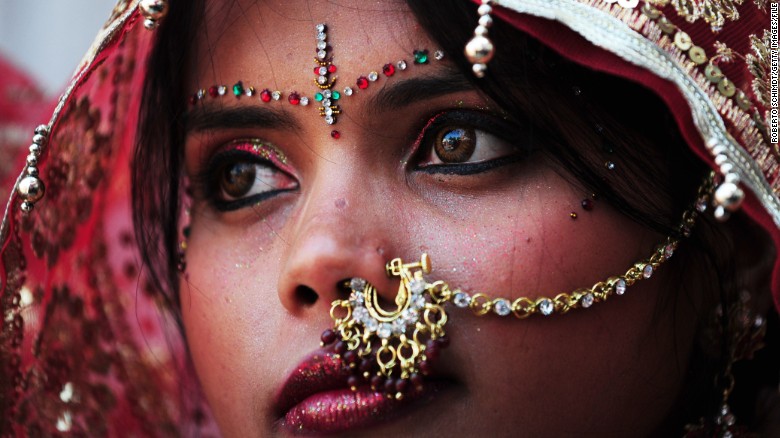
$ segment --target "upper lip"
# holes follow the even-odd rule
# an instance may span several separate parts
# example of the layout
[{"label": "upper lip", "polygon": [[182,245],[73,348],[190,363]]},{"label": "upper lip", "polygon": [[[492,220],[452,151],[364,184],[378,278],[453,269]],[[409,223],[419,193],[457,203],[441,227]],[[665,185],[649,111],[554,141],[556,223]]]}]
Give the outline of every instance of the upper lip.
[{"label": "upper lip", "polygon": [[281,417],[293,407],[310,396],[320,392],[337,389],[347,388],[347,379],[351,375],[351,371],[337,354],[320,349],[312,353],[302,361],[298,365],[290,374],[276,396],[275,403],[277,410],[277,414]]}]

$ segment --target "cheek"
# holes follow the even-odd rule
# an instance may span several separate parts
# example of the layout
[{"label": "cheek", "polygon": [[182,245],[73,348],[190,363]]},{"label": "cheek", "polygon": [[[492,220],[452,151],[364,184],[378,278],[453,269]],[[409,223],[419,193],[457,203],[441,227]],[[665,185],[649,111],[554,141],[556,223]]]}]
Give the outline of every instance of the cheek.
[{"label": "cheek", "polygon": [[269,357],[259,357],[258,352],[268,351],[268,340],[283,338],[278,331],[283,317],[277,310],[276,286],[278,278],[278,249],[280,240],[271,218],[252,225],[244,230],[236,231],[236,227],[224,228],[211,222],[206,226],[194,221],[186,255],[187,269],[180,282],[181,307],[186,334],[193,362],[204,390],[219,423],[235,434],[241,435],[255,427],[245,421],[254,417],[258,396],[264,386],[263,374],[256,365],[261,359],[270,364]]},{"label": "cheek", "polygon": [[[438,254],[433,263],[432,276],[468,291],[502,295],[508,298],[523,296],[550,296],[589,286],[610,276],[623,274],[635,262],[649,256],[660,237],[643,229],[619,214],[606,204],[596,201],[593,210],[585,211],[580,203],[590,196],[549,171],[533,176],[534,183],[521,190],[514,189],[475,199],[449,200],[449,204],[456,206],[444,211],[438,210],[418,214],[416,226],[409,226],[407,231],[418,243],[417,251]],[[571,218],[571,213],[576,213],[576,219]]]},{"label": "cheek", "polygon": [[[663,267],[651,280],[635,284],[624,297],[614,297],[589,309],[579,309],[565,315],[524,319],[491,315],[479,317],[450,305],[447,332],[454,341],[445,366],[455,375],[462,376],[481,415],[495,416],[495,425],[518,422],[526,431],[541,413],[566,410],[566,425],[578,424],[585,430],[600,430],[599,420],[592,412],[617,412],[625,418],[609,426],[630,435],[630,424],[651,426],[662,418],[678,391],[693,330],[690,324],[676,321],[672,311],[654,320],[655,308],[665,282]],[[440,255],[433,263],[431,279],[444,281],[469,293],[483,292],[492,298],[549,297],[588,287],[611,276],[622,275],[636,262],[650,256],[661,237],[647,231],[597,200],[593,210],[582,209],[581,201],[589,196],[556,176],[548,176],[531,190],[468,201],[480,205],[466,214],[448,213],[446,221],[433,215],[420,225],[421,250]],[[537,430],[538,434],[550,433],[550,423]]]}]

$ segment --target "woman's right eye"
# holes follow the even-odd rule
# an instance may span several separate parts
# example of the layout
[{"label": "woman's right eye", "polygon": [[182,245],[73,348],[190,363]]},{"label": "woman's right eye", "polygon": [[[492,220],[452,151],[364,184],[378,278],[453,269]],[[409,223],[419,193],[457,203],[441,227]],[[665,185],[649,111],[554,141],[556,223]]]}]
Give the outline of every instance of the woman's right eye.
[{"label": "woman's right eye", "polygon": [[283,165],[284,158],[277,152],[262,143],[248,142],[238,142],[230,145],[215,155],[208,166],[205,181],[205,192],[208,199],[219,211],[233,211],[249,205],[254,205],[281,193],[296,190],[299,186],[297,180],[284,170],[279,167]]}]

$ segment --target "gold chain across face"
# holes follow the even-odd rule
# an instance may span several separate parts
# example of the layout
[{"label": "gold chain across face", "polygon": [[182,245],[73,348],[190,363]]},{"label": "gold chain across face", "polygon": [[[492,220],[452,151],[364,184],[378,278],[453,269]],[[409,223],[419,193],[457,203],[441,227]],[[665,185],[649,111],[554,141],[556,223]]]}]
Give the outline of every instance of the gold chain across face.
[{"label": "gold chain across face", "polygon": [[[335,352],[342,355],[345,362],[356,371],[347,384],[354,390],[363,382],[368,382],[374,390],[384,390],[389,396],[401,399],[407,391],[421,391],[424,375],[428,373],[441,350],[450,344],[444,328],[448,320],[445,304],[452,302],[457,308],[471,309],[478,317],[492,312],[501,317],[512,315],[520,319],[536,315],[564,314],[573,309],[590,307],[615,295],[622,295],[637,281],[649,279],[660,266],[674,254],[680,239],[670,236],[658,244],[649,257],[634,264],[622,275],[611,277],[588,288],[582,288],[570,293],[560,293],[552,297],[521,297],[511,301],[505,298],[493,298],[483,293],[470,294],[440,281],[427,281],[424,276],[432,271],[431,259],[424,253],[419,262],[405,263],[398,257],[386,265],[387,276],[400,278],[400,284],[395,299],[395,309],[387,310],[382,307],[375,287],[362,278],[353,278],[347,286],[352,290],[348,299],[333,301],[330,312],[335,328],[323,331],[321,346],[332,345]],[[678,235],[689,236],[698,214],[706,210],[714,184],[712,172],[700,187],[695,205],[685,211],[678,227]]]}]

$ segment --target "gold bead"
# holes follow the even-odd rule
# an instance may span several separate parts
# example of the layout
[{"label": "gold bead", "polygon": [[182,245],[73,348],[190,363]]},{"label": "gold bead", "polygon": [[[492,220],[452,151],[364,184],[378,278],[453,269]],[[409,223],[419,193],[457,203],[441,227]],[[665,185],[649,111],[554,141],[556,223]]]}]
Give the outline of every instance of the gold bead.
[{"label": "gold bead", "polygon": [[421,265],[423,273],[427,274],[431,272],[432,267],[430,258],[428,254],[424,253],[421,258]]}]

